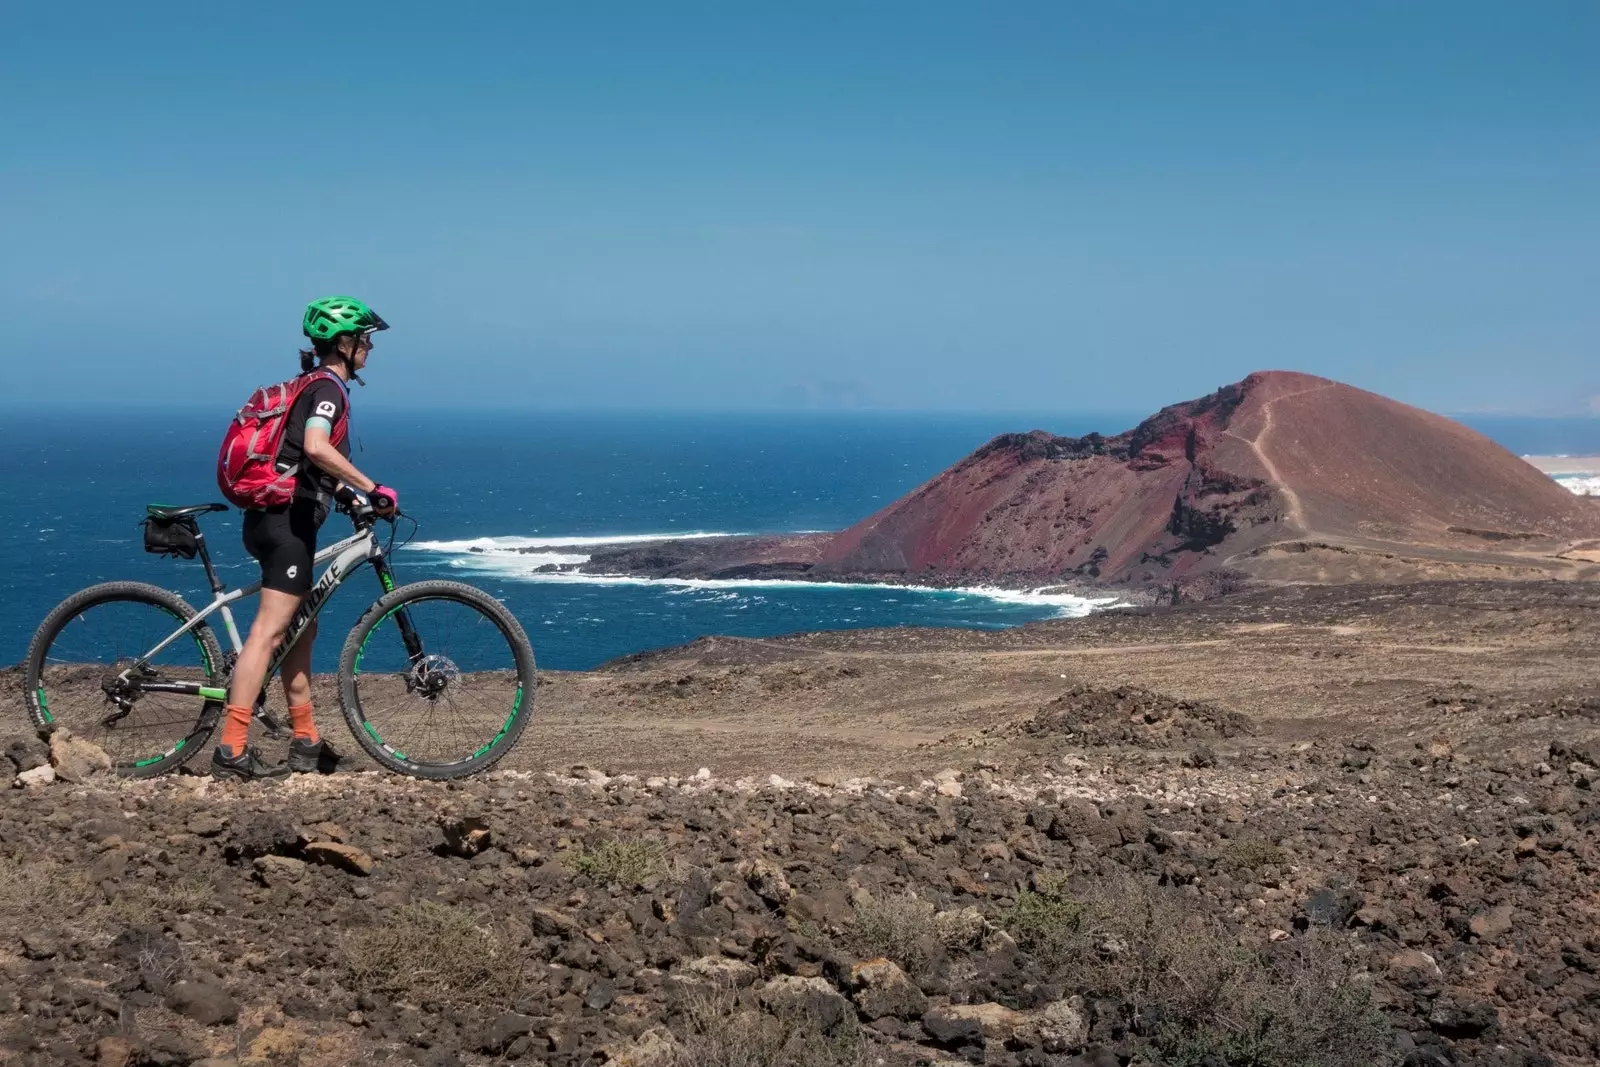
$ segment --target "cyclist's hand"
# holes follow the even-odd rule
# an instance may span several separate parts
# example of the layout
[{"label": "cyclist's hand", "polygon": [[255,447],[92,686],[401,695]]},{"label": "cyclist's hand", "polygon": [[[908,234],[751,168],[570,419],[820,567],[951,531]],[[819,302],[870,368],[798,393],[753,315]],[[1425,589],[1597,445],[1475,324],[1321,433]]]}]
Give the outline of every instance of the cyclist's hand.
[{"label": "cyclist's hand", "polygon": [[381,516],[391,516],[398,512],[398,492],[392,488],[377,483],[367,494],[370,503],[374,511]]}]

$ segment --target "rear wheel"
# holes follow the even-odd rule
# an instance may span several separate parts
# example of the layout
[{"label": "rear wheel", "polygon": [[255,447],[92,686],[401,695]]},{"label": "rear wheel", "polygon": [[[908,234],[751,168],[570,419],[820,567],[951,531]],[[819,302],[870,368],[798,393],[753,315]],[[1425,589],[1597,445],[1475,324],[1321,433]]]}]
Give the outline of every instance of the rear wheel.
[{"label": "rear wheel", "polygon": [[64,727],[104,749],[120,775],[146,778],[175,769],[204,747],[223,709],[224,699],[145,691],[140,683],[182,682],[222,691],[226,685],[226,666],[213,631],[202,623],[151,657],[148,652],[197,613],[175,593],[144,583],[114,582],[87,588],[58,605],[42,623],[30,644],[25,669],[25,697],[31,719],[43,735]]},{"label": "rear wheel", "polygon": [[534,653],[521,625],[501,603],[474,587],[447,581],[424,581],[397,588],[377,601],[350,632],[341,656],[339,683],[344,715],[357,741],[373,759],[393,771],[425,778],[458,778],[481,772],[503,758],[516,743],[531,716],[535,685]]}]

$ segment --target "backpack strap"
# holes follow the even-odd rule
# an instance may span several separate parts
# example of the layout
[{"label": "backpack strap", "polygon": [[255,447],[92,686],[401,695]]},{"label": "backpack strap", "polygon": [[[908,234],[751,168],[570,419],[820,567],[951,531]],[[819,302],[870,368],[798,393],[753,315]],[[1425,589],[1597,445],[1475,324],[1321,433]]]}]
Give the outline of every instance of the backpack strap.
[{"label": "backpack strap", "polygon": [[[343,442],[348,434],[350,395],[347,384],[336,374],[331,371],[319,368],[311,372],[307,377],[311,379],[325,379],[334,382],[340,390],[344,400],[339,417],[332,429],[330,440],[336,447]],[[311,385],[309,381],[296,393],[302,392]]]}]

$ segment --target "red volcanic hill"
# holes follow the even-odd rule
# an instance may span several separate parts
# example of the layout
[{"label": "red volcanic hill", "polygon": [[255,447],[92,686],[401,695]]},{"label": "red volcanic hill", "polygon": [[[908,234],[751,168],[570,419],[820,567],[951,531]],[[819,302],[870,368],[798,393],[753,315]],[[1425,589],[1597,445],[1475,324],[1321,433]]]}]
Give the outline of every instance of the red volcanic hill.
[{"label": "red volcanic hill", "polygon": [[1296,372],[1259,372],[1203,398],[1169,406],[1122,435],[1067,438],[1040,432],[1002,435],[905,497],[833,538],[822,549],[816,573],[1095,580],[1101,583],[1193,582],[1203,575],[1237,574],[1265,578],[1336,580],[1569,573],[1583,566],[1564,554],[1582,539],[1600,537],[1600,507],[1571,493],[1497,444],[1456,422],[1341,383]]}]

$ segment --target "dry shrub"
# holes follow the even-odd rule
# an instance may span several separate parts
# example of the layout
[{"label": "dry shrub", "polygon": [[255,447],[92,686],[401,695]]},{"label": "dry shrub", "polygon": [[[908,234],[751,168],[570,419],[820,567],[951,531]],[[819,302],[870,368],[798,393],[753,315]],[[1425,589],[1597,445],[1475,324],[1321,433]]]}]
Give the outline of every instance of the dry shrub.
[{"label": "dry shrub", "polygon": [[566,865],[576,873],[584,875],[601,884],[635,888],[665,874],[666,867],[664,846],[656,842],[607,840],[590,850],[580,845],[564,858]]},{"label": "dry shrub", "polygon": [[1002,916],[1002,924],[1043,967],[1084,994],[1120,1001],[1128,1026],[1167,1067],[1373,1067],[1388,1063],[1393,1046],[1387,1022],[1371,1003],[1370,992],[1348,943],[1329,933],[1263,952],[1241,947],[1221,926],[1173,891],[1130,879],[1090,885],[1073,894],[1064,883],[1047,883],[1018,895],[1016,904]]},{"label": "dry shrub", "polygon": [[489,926],[465,908],[424,901],[401,906],[390,913],[381,925],[350,932],[343,941],[345,969],[352,987],[362,992],[376,992],[416,1005],[430,1005],[440,1011],[468,1009],[501,1010],[521,993],[532,954],[513,935]]},{"label": "dry shrub", "polygon": [[943,948],[934,937],[934,906],[909,891],[857,902],[853,923],[845,936],[850,948],[864,958],[883,957],[896,963],[910,976],[928,975]]},{"label": "dry shrub", "polygon": [[37,929],[41,915],[72,915],[81,921],[100,906],[101,895],[86,869],[45,860],[21,860],[11,857],[0,857],[0,933],[13,940],[24,932]]},{"label": "dry shrub", "polygon": [[210,878],[202,874],[178,876],[158,884],[124,881],[120,891],[106,908],[120,926],[145,926],[160,923],[170,916],[188,914],[203,910],[210,904],[215,894],[215,887]]},{"label": "dry shrub", "polygon": [[1218,863],[1225,868],[1235,870],[1255,870],[1265,867],[1285,865],[1288,860],[1287,853],[1280,847],[1260,839],[1237,839],[1229,842],[1217,859]]},{"label": "dry shrub", "polygon": [[685,1024],[679,1047],[651,1067],[866,1067],[871,1062],[859,1026],[853,1017],[846,1017],[829,1032],[815,1016],[802,1010],[769,1015],[742,1006],[731,990],[693,993],[684,1003]]},{"label": "dry shrub", "polygon": [[988,924],[983,915],[976,907],[970,907],[941,911],[933,916],[933,935],[947,953],[958,954],[972,951],[979,947],[989,929]]}]

